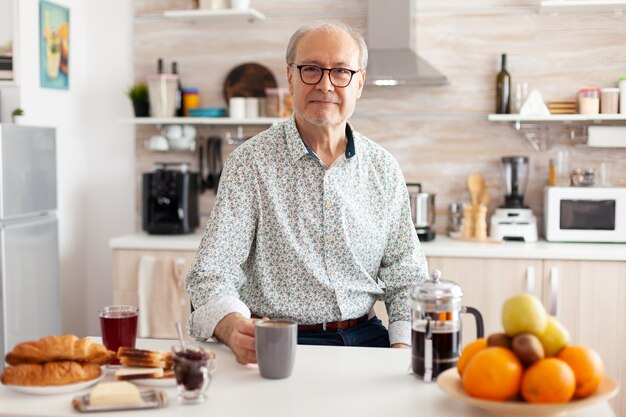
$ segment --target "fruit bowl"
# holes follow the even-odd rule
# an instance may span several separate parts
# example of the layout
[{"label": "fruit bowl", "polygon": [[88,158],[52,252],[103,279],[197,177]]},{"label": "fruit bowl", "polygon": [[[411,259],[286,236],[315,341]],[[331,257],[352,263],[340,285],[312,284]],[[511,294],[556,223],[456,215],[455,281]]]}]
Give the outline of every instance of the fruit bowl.
[{"label": "fruit bowl", "polygon": [[579,400],[573,400],[567,403],[557,404],[533,404],[520,401],[508,401],[504,402],[485,400],[480,399],[469,396],[464,389],[460,377],[456,368],[450,368],[437,377],[437,384],[442,391],[448,395],[462,402],[482,409],[494,415],[505,417],[540,416],[544,417],[551,416],[555,416],[590,406],[609,399],[613,397],[618,393],[619,389],[618,385],[612,380],[605,377],[595,393],[589,397]]}]

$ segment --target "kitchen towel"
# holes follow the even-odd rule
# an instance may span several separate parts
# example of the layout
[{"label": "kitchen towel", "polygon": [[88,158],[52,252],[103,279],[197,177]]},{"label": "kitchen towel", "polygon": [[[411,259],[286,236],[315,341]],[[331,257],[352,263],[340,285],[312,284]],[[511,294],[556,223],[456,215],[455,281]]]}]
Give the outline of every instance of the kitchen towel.
[{"label": "kitchen towel", "polygon": [[149,308],[151,300],[153,279],[156,262],[156,257],[151,255],[144,255],[139,259],[138,276],[138,305],[139,309],[138,326],[138,338],[145,338],[150,337],[149,312]]}]

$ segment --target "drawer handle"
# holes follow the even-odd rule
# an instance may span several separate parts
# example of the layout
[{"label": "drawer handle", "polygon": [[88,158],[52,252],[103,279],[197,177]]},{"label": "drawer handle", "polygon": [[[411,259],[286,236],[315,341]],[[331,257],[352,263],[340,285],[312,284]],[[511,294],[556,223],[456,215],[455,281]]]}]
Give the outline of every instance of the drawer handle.
[{"label": "drawer handle", "polygon": [[551,298],[551,303],[550,314],[556,317],[558,310],[558,286],[559,276],[558,267],[551,267],[550,272],[550,276]]},{"label": "drawer handle", "polygon": [[535,270],[534,266],[528,266],[526,270],[526,289],[527,293],[531,294],[535,294]]}]

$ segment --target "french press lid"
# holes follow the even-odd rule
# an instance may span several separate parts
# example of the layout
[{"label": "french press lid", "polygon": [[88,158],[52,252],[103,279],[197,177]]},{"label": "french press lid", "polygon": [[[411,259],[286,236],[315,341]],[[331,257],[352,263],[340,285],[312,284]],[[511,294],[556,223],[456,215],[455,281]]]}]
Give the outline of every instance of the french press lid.
[{"label": "french press lid", "polygon": [[432,271],[431,278],[414,286],[410,295],[410,303],[411,307],[418,310],[437,311],[450,311],[460,309],[463,295],[463,292],[460,286],[454,282],[440,279],[442,274],[440,270],[436,269]]}]

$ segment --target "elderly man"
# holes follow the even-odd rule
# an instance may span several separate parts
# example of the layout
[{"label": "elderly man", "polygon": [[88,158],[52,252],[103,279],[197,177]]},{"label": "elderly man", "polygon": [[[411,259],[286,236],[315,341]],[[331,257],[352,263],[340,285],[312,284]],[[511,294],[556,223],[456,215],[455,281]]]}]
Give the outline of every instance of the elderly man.
[{"label": "elderly man", "polygon": [[[407,189],[398,164],[389,153],[356,131],[347,123],[364,86],[367,51],[363,38],[351,28],[340,23],[321,23],[302,28],[291,37],[286,54],[288,83],[296,111],[292,118],[261,133],[236,149],[229,158],[222,174],[218,196],[196,258],[187,277],[187,287],[195,309],[188,323],[188,332],[197,339],[217,338],[227,344],[243,364],[256,362],[254,343],[254,320],[262,317],[292,319],[298,322],[298,343],[336,345],[403,347],[410,345],[410,311],[406,303],[410,287],[428,276],[426,263],[411,220]],[[388,331],[371,311],[376,300],[385,301],[390,323]]]}]

